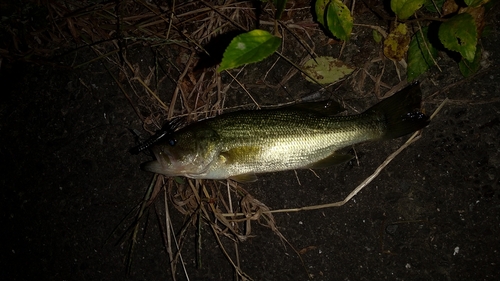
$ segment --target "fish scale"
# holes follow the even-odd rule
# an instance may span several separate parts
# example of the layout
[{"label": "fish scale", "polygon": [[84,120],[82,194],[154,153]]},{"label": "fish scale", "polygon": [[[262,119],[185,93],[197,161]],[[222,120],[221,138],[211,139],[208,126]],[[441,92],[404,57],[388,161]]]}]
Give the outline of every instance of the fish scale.
[{"label": "fish scale", "polygon": [[[293,169],[297,169],[316,162],[329,156],[336,150],[359,142],[380,137],[382,133],[374,123],[373,118],[363,115],[346,118],[319,117],[310,115],[306,116],[300,111],[285,112],[281,111],[274,111],[270,112],[241,112],[225,116],[224,118],[214,119],[206,125],[213,128],[227,128],[223,130],[219,130],[220,140],[222,144],[222,151],[230,151],[239,147],[256,147],[260,148],[256,154],[252,155],[248,153],[239,158],[226,168],[228,174],[243,174],[251,172],[258,173]],[[211,170],[215,173],[221,173],[220,168],[214,166]],[[248,135],[249,128],[258,134]]]},{"label": "fish scale", "polygon": [[324,108],[324,103],[303,104],[281,108],[273,109],[234,112],[203,120],[176,131],[166,140],[160,140],[151,147],[156,159],[142,165],[144,170],[171,176],[182,176],[201,179],[222,179],[231,178],[242,182],[256,180],[256,174],[303,168],[325,168],[349,160],[353,156],[337,153],[339,149],[358,143],[366,141],[396,138],[423,128],[429,123],[429,118],[420,111],[421,99],[419,84],[413,84],[375,105],[361,114],[345,116],[331,116],[339,110],[334,109],[329,112]]}]

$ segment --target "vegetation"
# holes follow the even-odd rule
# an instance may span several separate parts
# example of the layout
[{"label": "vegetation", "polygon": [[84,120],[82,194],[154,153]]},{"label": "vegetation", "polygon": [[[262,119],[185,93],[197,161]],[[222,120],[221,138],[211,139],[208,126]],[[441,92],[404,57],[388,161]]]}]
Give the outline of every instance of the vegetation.
[{"label": "vegetation", "polygon": [[[458,53],[459,68],[464,76],[469,76],[477,71],[481,57],[481,51],[478,47],[478,41],[483,32],[485,11],[491,7],[490,0],[468,0],[464,1],[454,0],[390,0],[390,7],[395,16],[391,21],[389,35],[384,32],[384,53],[386,57],[396,62],[403,62],[408,56],[407,80],[411,82],[434,65],[438,66],[436,61],[440,47],[451,55]],[[259,35],[249,36],[249,34],[257,34],[257,29],[246,34],[239,35],[226,49],[219,71],[262,60],[267,57],[278,48],[279,33],[275,37],[264,31],[258,31]],[[316,0],[315,5],[315,19],[325,30],[326,34],[344,41],[348,41],[352,31],[354,20],[348,7],[341,0]],[[276,20],[279,20],[287,1],[268,0],[275,5],[276,13]],[[420,20],[419,11],[424,6],[426,12]],[[252,49],[238,48],[243,45],[251,45]],[[274,41],[273,45],[267,45],[268,41]],[[377,41],[378,34],[374,34],[374,40]],[[460,6],[463,2],[467,6]],[[436,37],[439,41],[432,41]],[[422,22],[430,23],[428,26]],[[432,16],[426,16],[428,12]]]}]

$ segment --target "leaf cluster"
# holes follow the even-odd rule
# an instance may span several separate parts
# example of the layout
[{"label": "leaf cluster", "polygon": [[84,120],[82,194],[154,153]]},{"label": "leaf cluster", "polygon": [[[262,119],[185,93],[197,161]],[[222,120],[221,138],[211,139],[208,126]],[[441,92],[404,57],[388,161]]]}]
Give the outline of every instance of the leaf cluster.
[{"label": "leaf cluster", "polygon": [[[478,46],[478,42],[483,32],[485,12],[493,6],[498,0],[390,0],[390,10],[395,16],[389,18],[392,22],[389,34],[385,36],[383,43],[385,56],[397,62],[407,59],[407,80],[412,81],[425,72],[432,66],[437,64],[436,60],[440,50],[457,59],[460,70],[464,76],[469,76],[478,70],[481,57],[481,50]],[[253,30],[235,37],[225,51],[222,62],[218,70],[220,71],[263,60],[275,52],[281,44],[281,39],[279,35],[275,35],[263,30]],[[334,37],[343,41],[349,40],[354,24],[354,19],[350,10],[341,0],[317,0],[313,3],[316,20],[324,29],[327,36]],[[279,20],[287,4],[287,0],[267,0],[275,6],[275,21]],[[374,31],[374,41],[381,42],[380,34]],[[428,13],[435,16],[427,17]]]}]

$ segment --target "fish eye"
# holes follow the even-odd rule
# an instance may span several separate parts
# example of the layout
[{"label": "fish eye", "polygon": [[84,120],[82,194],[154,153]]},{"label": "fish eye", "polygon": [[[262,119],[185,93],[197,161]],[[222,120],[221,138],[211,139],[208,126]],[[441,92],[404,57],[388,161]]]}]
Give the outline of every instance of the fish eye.
[{"label": "fish eye", "polygon": [[168,138],[168,142],[170,146],[176,146],[174,145],[178,142],[176,141],[178,140],[170,138],[169,140]]}]

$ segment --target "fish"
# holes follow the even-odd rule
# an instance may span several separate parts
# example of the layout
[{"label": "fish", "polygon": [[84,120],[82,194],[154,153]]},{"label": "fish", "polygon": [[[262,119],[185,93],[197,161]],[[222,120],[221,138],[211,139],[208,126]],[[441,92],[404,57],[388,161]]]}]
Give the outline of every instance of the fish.
[{"label": "fish", "polygon": [[422,94],[418,83],[414,83],[359,114],[345,116],[339,115],[343,108],[325,102],[307,103],[269,109],[235,111],[199,121],[170,132],[163,138],[157,138],[149,144],[156,159],[140,165],[143,170],[171,177],[182,176],[195,179],[232,179],[239,182],[251,182],[257,180],[257,174],[298,169],[313,169],[330,167],[350,160],[354,156],[337,152],[341,149],[362,142],[397,138],[419,130],[428,125],[430,121],[428,116],[421,111]]}]

